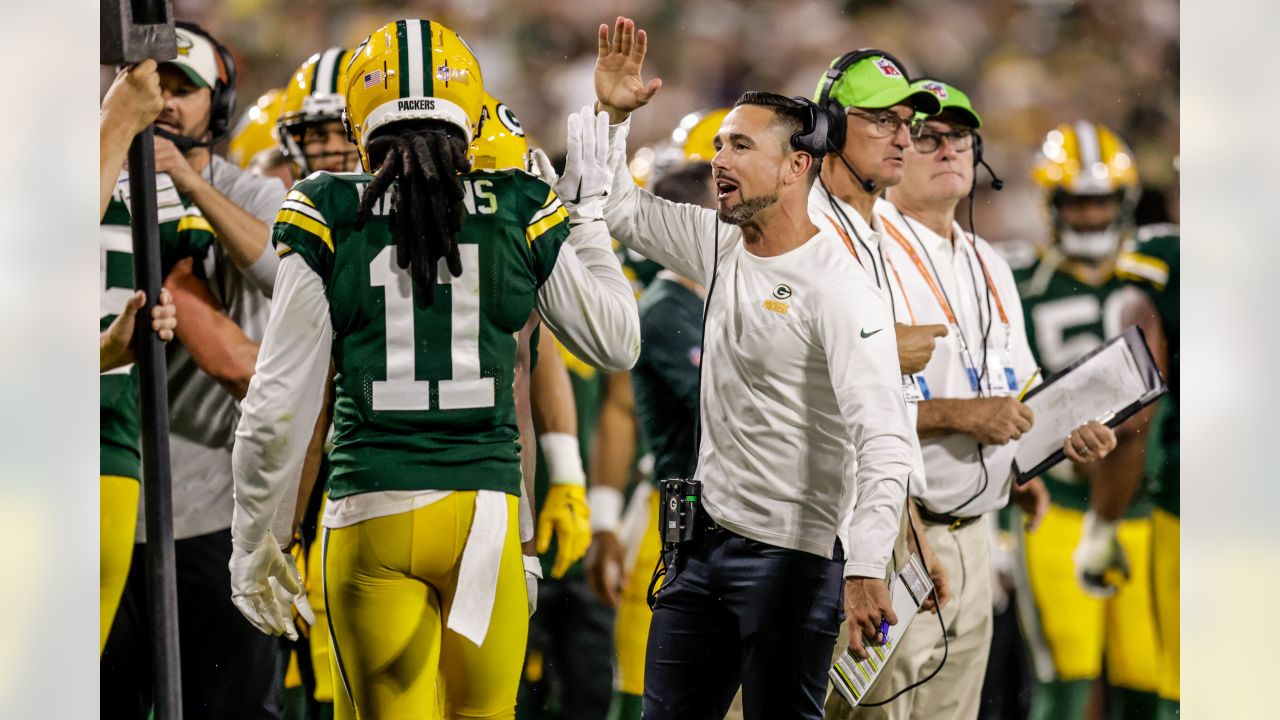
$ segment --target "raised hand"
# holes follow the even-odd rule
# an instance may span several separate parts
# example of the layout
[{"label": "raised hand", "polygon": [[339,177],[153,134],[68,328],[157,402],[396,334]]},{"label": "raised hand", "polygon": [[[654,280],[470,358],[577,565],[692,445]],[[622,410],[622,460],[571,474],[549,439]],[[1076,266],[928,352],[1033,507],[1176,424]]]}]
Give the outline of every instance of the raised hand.
[{"label": "raised hand", "polygon": [[625,120],[631,112],[646,104],[661,86],[662,82],[659,78],[651,78],[647,83],[642,80],[641,73],[647,47],[647,36],[644,30],[637,30],[633,20],[618,16],[611,41],[608,24],[601,24],[598,32],[599,48],[594,80],[599,109],[609,113],[611,123],[616,124]]}]

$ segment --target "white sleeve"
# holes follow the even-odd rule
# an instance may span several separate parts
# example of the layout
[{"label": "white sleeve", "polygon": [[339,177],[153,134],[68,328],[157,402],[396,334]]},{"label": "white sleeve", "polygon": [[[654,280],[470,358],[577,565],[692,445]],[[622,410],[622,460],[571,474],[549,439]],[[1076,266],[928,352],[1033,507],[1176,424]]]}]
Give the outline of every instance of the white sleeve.
[{"label": "white sleeve", "polygon": [[893,320],[886,302],[866,277],[851,277],[828,289],[816,319],[829,368],[831,382],[857,457],[855,503],[843,536],[847,538],[845,577],[883,577],[900,527],[900,515],[906,495],[906,482],[914,466],[911,428],[901,390],[901,380]]},{"label": "white sleeve", "polygon": [[556,337],[574,354],[592,365],[608,372],[619,372],[631,369],[639,355],[640,347],[639,319],[634,293],[611,246],[609,232],[604,222],[597,220],[574,224],[566,242],[561,245],[551,274],[538,290],[537,305],[539,313]]},{"label": "white sleeve", "polygon": [[613,182],[605,207],[605,219],[612,234],[624,245],[676,273],[704,285],[708,282],[713,245],[718,229],[721,252],[740,236],[739,229],[716,220],[716,211],[690,204],[681,204],[657,197],[636,185],[626,164],[626,138],[629,119],[621,124],[610,127],[610,161],[613,165]]},{"label": "white sleeve", "polygon": [[254,287],[268,298],[272,297],[280,260],[270,240],[264,247],[258,259],[242,271]]},{"label": "white sleeve", "polygon": [[332,343],[332,333],[328,302],[321,279],[299,255],[291,254],[281,261],[268,324],[259,352],[256,369],[243,402],[232,455],[234,486],[233,537],[244,546],[253,547],[261,543],[270,531],[281,544],[289,542],[294,506],[303,463],[323,400]]}]

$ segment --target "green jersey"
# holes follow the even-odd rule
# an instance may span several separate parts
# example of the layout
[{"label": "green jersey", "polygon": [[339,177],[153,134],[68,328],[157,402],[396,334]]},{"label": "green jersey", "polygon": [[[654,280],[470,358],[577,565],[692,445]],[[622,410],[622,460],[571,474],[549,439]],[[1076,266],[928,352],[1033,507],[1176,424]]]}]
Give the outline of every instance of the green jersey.
[{"label": "green jersey", "polygon": [[293,186],[277,217],[272,238],[281,256],[297,253],[319,276],[325,287],[334,336],[332,354],[336,369],[333,449],[331,453],[330,497],[335,499],[364,492],[419,489],[496,490],[519,495],[521,478],[513,386],[518,334],[535,306],[537,290],[551,274],[560,247],[569,233],[568,214],[548,185],[521,171],[473,172],[463,176],[466,215],[458,241],[463,273],[455,279],[441,262],[434,304],[424,307],[406,269],[400,269],[389,219],[393,200],[391,191],[378,201],[368,223],[359,231],[353,226],[361,196],[373,177],[362,173],[316,173]]},{"label": "green jersey", "polygon": [[[100,474],[136,478],[141,477],[140,424],[136,367],[130,364],[100,374]],[[100,266],[101,276],[100,331],[105,331],[135,291],[130,211],[122,191],[126,184],[121,181],[100,224]],[[215,237],[212,228],[188,199],[180,197],[166,176],[158,177],[157,200],[163,277],[180,259],[205,253]]]},{"label": "green jersey", "polygon": [[1122,254],[1116,270],[1120,276],[1143,291],[1155,305],[1166,340],[1169,357],[1167,384],[1170,390],[1169,395],[1161,400],[1153,420],[1147,448],[1147,471],[1148,489],[1157,507],[1176,515],[1180,513],[1180,442],[1179,438],[1180,374],[1179,296],[1180,290],[1180,241],[1178,227],[1171,225],[1155,225],[1141,228],[1133,251]]},{"label": "green jersey", "polygon": [[[1043,376],[1049,376],[1066,369],[1069,365],[1124,329],[1120,327],[1121,291],[1126,285],[1121,278],[1113,276],[1097,286],[1086,284],[1045,256],[1013,269],[1024,308],[1027,338]],[[1064,462],[1044,474],[1043,478],[1055,505],[1083,511],[1088,509],[1088,481],[1075,475],[1073,465]],[[1130,508],[1130,516],[1137,517],[1150,510],[1141,498]]]}]

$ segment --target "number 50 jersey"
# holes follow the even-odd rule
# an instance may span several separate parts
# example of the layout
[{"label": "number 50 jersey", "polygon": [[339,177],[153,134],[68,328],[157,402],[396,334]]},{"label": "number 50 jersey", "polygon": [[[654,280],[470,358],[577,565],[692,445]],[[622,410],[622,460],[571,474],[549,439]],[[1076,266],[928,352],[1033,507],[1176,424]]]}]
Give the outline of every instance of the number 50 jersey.
[{"label": "number 50 jersey", "polygon": [[332,321],[336,396],[330,492],[332,499],[372,491],[436,489],[497,490],[519,495],[520,474],[513,386],[518,334],[535,306],[537,290],[551,274],[559,248],[569,233],[568,213],[548,185],[521,171],[474,172],[463,176],[467,214],[458,240],[463,273],[453,278],[441,260],[434,304],[423,307],[407,271],[399,267],[389,221],[392,191],[380,199],[368,223],[359,231],[353,227],[360,199],[373,176],[361,173],[315,173],[293,187],[276,220],[272,238],[281,256],[296,253],[323,279]]}]

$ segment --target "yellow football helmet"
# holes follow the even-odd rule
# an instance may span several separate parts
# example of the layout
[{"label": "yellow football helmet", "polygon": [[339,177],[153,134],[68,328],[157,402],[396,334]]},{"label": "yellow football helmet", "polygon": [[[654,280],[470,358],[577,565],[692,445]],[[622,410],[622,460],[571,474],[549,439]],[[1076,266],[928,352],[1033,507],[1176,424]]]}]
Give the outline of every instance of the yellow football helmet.
[{"label": "yellow football helmet", "polygon": [[470,154],[473,169],[504,170],[514,168],[528,171],[528,143],[520,121],[509,107],[486,92],[484,98],[480,130],[471,145]]},{"label": "yellow football helmet", "polygon": [[465,41],[453,31],[442,25],[423,19],[406,19],[389,23],[376,31],[355,48],[351,63],[347,70],[347,104],[344,115],[349,135],[358,148],[363,165],[368,168],[367,146],[370,135],[389,123],[418,119],[449,122],[462,130],[469,143],[479,128],[484,91],[480,65]]},{"label": "yellow football helmet", "polygon": [[673,132],[671,139],[673,145],[681,149],[685,160],[704,160],[709,162],[716,153],[713,141],[724,119],[729,112],[729,107],[691,113],[685,116]]},{"label": "yellow football helmet", "polygon": [[247,168],[257,154],[278,144],[276,123],[281,111],[284,94],[283,89],[273,89],[268,91],[243,113],[233,129],[228,147],[227,158],[241,168]]},{"label": "yellow football helmet", "polygon": [[346,69],[351,59],[351,51],[340,47],[333,47],[310,56],[291,77],[284,91],[277,132],[284,155],[299,167],[302,177],[312,172],[302,148],[303,135],[308,126],[319,123],[341,121],[345,103]]},{"label": "yellow football helmet", "polygon": [[[1112,131],[1101,124],[1081,120],[1074,123],[1064,123],[1049,132],[1042,144],[1031,177],[1044,191],[1053,223],[1055,239],[1067,256],[1087,260],[1098,260],[1114,254],[1133,225],[1133,214],[1141,191],[1135,157],[1125,142]],[[1076,229],[1068,226],[1060,219],[1059,202],[1075,197],[1115,197],[1121,205],[1115,219],[1107,228]]]},{"label": "yellow football helmet", "polygon": [[1060,125],[1048,133],[1042,146],[1031,178],[1049,194],[1060,192],[1073,195],[1108,195],[1117,193],[1136,195],[1139,185],[1136,162],[1131,150],[1114,132],[1102,125],[1083,120],[1075,123]]}]

